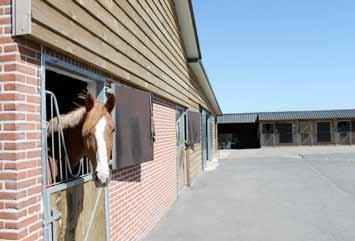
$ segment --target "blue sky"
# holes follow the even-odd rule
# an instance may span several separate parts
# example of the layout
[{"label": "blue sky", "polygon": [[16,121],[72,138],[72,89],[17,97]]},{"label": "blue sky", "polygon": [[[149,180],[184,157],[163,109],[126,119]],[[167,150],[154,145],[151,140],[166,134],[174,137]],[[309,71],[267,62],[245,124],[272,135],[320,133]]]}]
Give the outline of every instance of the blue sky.
[{"label": "blue sky", "polygon": [[355,0],[349,0],[193,0],[194,9],[203,58],[203,62],[213,86],[217,97],[224,113],[238,112],[297,110],[313,110],[351,108],[355,108]]}]

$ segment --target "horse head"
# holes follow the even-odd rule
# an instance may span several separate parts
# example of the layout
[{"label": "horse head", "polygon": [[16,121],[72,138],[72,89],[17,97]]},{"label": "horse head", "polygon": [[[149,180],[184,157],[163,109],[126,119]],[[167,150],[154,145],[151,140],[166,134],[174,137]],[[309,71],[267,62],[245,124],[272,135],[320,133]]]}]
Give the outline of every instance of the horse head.
[{"label": "horse head", "polygon": [[85,154],[90,161],[93,167],[93,175],[96,185],[100,186],[104,186],[108,184],[110,175],[110,164],[115,126],[111,113],[115,104],[115,96],[112,94],[108,94],[106,103],[104,104],[96,101],[95,97],[89,94],[86,99],[86,117],[83,124],[82,135]]}]

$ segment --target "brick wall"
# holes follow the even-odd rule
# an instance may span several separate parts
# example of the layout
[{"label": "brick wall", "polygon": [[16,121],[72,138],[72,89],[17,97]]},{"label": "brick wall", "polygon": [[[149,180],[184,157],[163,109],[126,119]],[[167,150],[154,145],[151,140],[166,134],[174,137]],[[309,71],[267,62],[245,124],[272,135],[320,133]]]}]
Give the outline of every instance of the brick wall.
[{"label": "brick wall", "polygon": [[176,199],[177,195],[176,153],[176,134],[175,119],[176,117],[175,106],[161,101],[155,101],[153,106],[154,120],[156,132],[156,141],[154,145],[154,160],[143,164],[139,166],[135,166],[114,172],[109,190],[110,196],[110,210],[111,240],[117,241],[140,240],[153,228],[167,211]]},{"label": "brick wall", "polygon": [[41,178],[40,99],[40,81],[39,77],[40,53],[38,46],[24,40],[11,38],[11,0],[0,0],[0,7],[0,190],[0,240],[42,240],[41,188]]}]

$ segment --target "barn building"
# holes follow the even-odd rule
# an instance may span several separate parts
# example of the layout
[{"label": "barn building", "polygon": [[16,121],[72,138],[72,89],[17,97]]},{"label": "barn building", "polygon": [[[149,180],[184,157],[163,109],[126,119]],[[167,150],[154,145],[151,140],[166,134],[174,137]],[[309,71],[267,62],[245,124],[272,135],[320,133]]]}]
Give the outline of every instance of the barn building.
[{"label": "barn building", "polygon": [[255,148],[270,146],[314,145],[350,145],[355,144],[355,110],[308,111],[278,112],[247,113],[227,114],[218,117],[218,137],[220,149],[232,149]]},{"label": "barn building", "polygon": [[[69,240],[141,240],[159,221],[175,201],[183,188],[192,184],[196,177],[202,173],[208,161],[214,159],[217,148],[216,117],[221,111],[201,61],[201,55],[194,18],[191,0],[98,0],[1,0],[0,4],[1,64],[0,97],[0,240],[60,241]],[[116,95],[116,107],[111,114],[116,122],[112,156],[112,178],[107,187],[95,187],[90,162],[84,156],[76,168],[71,169],[68,151],[72,146],[68,146],[68,130],[63,130],[58,120],[58,132],[54,134],[47,131],[48,121],[57,116],[68,113],[83,105],[87,94],[95,95],[98,101],[104,102],[110,92]],[[59,169],[53,169],[49,160],[49,156],[60,163]]]}]

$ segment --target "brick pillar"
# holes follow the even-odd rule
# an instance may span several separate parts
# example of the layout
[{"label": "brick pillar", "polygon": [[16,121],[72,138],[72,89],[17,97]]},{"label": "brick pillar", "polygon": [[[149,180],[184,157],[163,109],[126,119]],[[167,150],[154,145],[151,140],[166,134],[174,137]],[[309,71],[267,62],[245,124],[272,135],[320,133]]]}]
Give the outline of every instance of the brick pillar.
[{"label": "brick pillar", "polygon": [[11,0],[0,0],[0,190],[0,240],[42,240],[42,208],[41,143],[40,120],[40,47],[21,38],[12,38],[11,33]]}]

